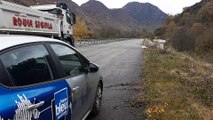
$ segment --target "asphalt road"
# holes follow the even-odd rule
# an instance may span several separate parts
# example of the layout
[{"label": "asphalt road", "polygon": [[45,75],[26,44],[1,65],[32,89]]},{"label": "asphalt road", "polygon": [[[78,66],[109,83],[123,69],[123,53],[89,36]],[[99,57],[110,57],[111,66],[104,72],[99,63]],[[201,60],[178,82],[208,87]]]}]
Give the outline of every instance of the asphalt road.
[{"label": "asphalt road", "polygon": [[142,51],[141,45],[142,47],[142,39],[132,39],[134,40],[129,40],[98,45],[80,47],[76,48],[91,61],[99,65],[104,79],[104,83],[103,98],[101,111],[99,115],[95,117],[89,117],[88,120],[139,120],[143,119],[141,113],[143,112],[141,108],[131,107],[130,103],[138,93],[137,89],[135,89],[135,83],[140,80],[141,71]]}]

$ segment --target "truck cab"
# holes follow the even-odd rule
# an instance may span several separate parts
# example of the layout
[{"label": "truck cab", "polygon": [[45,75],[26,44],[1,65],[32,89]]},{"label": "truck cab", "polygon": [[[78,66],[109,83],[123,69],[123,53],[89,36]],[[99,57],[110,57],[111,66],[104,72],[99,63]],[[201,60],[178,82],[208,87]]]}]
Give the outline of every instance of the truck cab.
[{"label": "truck cab", "polygon": [[60,38],[65,41],[70,43],[70,44],[74,46],[73,30],[72,26],[76,23],[76,15],[72,12],[70,12],[66,4],[64,3],[58,3],[56,4],[41,5],[31,6],[32,10],[33,9],[41,11],[50,13],[56,15],[60,20],[59,24],[58,24],[60,29],[60,33],[59,38]]}]

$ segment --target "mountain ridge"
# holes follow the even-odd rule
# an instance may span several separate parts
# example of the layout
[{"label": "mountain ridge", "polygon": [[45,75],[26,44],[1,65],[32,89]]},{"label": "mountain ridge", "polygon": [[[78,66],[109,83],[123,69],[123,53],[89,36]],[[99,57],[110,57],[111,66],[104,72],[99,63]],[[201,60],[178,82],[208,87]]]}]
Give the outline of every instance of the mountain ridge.
[{"label": "mountain ridge", "polygon": [[[93,0],[91,0],[81,5],[80,7],[84,9],[88,15],[94,19],[96,24],[99,26],[103,26],[114,27],[120,29],[124,31],[140,31],[144,29],[148,31],[152,31],[164,24],[168,15],[162,11],[157,7],[149,3],[130,2],[121,8],[113,9],[107,8],[104,4],[99,1]],[[137,8],[139,9],[131,9],[131,7],[127,7],[132,5],[132,8]]]},{"label": "mountain ridge", "polygon": [[89,29],[93,31],[99,30],[105,28],[111,28],[116,29],[122,31],[139,31],[144,30],[149,31],[153,31],[157,28],[164,24],[168,15],[166,14],[157,7],[149,3],[145,3],[133,2],[128,3],[124,6],[122,8],[112,9],[109,8],[99,1],[95,0],[90,0],[80,6],[71,0],[50,0],[52,1],[46,0],[7,0],[5,1],[13,2],[27,6],[39,4],[47,4],[59,2],[65,2],[68,6],[69,9],[75,13],[82,19],[85,21]]}]

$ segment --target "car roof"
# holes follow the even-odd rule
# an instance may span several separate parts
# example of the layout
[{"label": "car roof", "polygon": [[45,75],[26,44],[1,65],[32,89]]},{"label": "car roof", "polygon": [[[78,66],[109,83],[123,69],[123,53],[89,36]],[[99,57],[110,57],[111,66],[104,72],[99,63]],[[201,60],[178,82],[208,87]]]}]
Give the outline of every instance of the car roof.
[{"label": "car roof", "polygon": [[0,51],[7,48],[19,45],[28,43],[43,42],[58,42],[62,43],[62,41],[51,38],[43,37],[36,36],[20,35],[0,35]]}]

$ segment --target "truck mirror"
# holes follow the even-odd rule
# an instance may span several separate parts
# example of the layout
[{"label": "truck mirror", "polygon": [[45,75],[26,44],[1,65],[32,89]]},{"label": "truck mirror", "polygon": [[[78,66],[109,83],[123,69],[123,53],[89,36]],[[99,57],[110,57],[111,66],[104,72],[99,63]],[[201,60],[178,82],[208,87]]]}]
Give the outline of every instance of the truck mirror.
[{"label": "truck mirror", "polygon": [[71,12],[73,19],[73,24],[76,24],[76,14],[72,12]]},{"label": "truck mirror", "polygon": [[66,4],[67,3],[58,3],[57,2],[56,7],[59,7],[65,10],[69,9],[68,8]]}]

